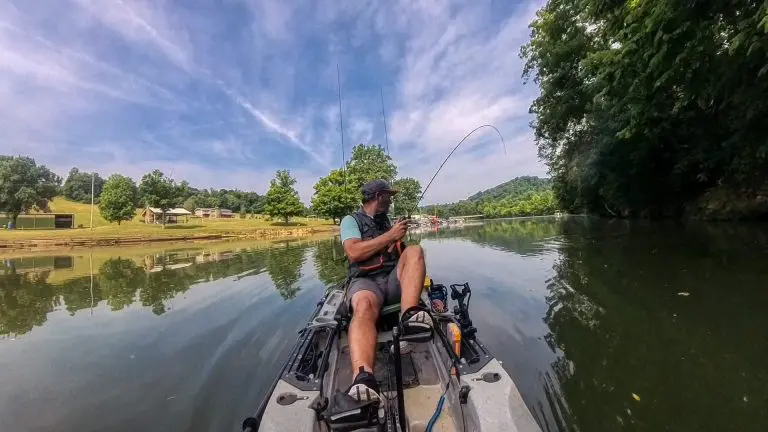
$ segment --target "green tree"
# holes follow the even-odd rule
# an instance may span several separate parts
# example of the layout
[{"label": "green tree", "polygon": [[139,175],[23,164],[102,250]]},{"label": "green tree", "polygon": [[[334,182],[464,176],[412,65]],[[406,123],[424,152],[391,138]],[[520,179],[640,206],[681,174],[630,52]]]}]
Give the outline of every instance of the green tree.
[{"label": "green tree", "polygon": [[136,210],[137,190],[136,184],[131,178],[117,174],[113,174],[107,179],[102,192],[99,207],[102,217],[109,222],[117,222],[119,226],[122,221],[131,221],[135,215]]},{"label": "green tree", "polygon": [[289,217],[302,214],[304,207],[299,198],[298,192],[294,188],[296,181],[290,174],[290,170],[278,170],[274,178],[270,183],[270,187],[265,196],[264,210],[270,217],[279,217],[284,219],[285,223],[288,223]]},{"label": "green tree", "polygon": [[185,180],[183,180],[175,186],[175,191],[176,201],[174,206],[179,207],[183,206],[186,200],[199,192],[194,188],[190,187],[189,183]]},{"label": "green tree", "polygon": [[94,199],[97,203],[105,183],[104,179],[96,173],[80,172],[78,168],[73,167],[70,171],[62,187],[61,192],[65,197],[73,201],[84,203],[91,203],[91,198],[92,182],[93,180]]},{"label": "green tree", "polygon": [[196,208],[204,207],[198,205],[198,195],[196,195],[188,198],[183,202],[182,207],[187,210],[191,212],[194,212]]},{"label": "green tree", "polygon": [[15,226],[18,215],[33,209],[46,210],[49,202],[57,194],[61,179],[44,165],[37,165],[34,159],[27,157],[0,156],[0,211],[6,212]]},{"label": "green tree", "polygon": [[407,177],[394,180],[393,187],[399,191],[394,197],[394,209],[396,215],[405,215],[410,217],[412,212],[414,211],[418,203],[418,200],[422,192],[420,182],[413,178]]},{"label": "green tree", "polygon": [[362,185],[371,180],[380,179],[391,181],[397,176],[397,169],[390,156],[386,154],[385,150],[379,145],[371,145],[359,144],[352,149],[352,153],[350,159],[347,163],[346,170],[348,185],[354,189],[359,196]]},{"label": "green tree", "polygon": [[555,196],[567,210],[584,210],[622,216],[678,216],[705,200],[722,195],[722,201],[740,201],[755,216],[768,214],[768,204],[760,198],[768,180],[763,172],[768,160],[767,124],[768,106],[759,95],[768,94],[768,43],[764,4],[751,1],[709,2],[693,8],[683,7],[676,1],[607,3],[595,0],[549,0],[531,24],[531,40],[520,51],[525,60],[524,76],[535,81],[542,92],[533,103],[535,137],[540,155],[552,171]]},{"label": "green tree", "polygon": [[355,209],[360,204],[360,194],[359,189],[351,185],[346,182],[344,172],[340,169],[334,169],[327,176],[320,178],[314,186],[315,191],[311,201],[313,210],[316,214],[328,217],[333,219],[334,223]]},{"label": "green tree", "polygon": [[162,172],[156,169],[151,172],[144,175],[139,186],[139,193],[145,206],[157,208],[161,210],[162,224],[164,229],[166,222],[165,213],[175,206],[177,189],[173,180],[164,176]]}]

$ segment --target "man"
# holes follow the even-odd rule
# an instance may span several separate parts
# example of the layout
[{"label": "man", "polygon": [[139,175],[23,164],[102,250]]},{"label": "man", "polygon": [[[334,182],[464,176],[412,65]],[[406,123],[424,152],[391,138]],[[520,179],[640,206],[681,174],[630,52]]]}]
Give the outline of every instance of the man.
[{"label": "man", "polygon": [[[381,399],[373,371],[377,339],[376,321],[383,306],[401,301],[401,313],[418,303],[425,277],[425,266],[423,252],[420,246],[412,245],[405,248],[402,241],[407,231],[407,221],[401,220],[392,225],[387,216],[395,191],[385,180],[372,180],[362,187],[362,206],[358,211],[343,218],[341,224],[341,239],[349,264],[350,281],[347,292],[347,300],[353,314],[348,330],[351,363],[355,376],[348,392],[350,396],[361,401]],[[408,320],[431,328],[432,322],[424,312],[419,312]],[[401,343],[401,347],[406,350],[410,347]]]}]

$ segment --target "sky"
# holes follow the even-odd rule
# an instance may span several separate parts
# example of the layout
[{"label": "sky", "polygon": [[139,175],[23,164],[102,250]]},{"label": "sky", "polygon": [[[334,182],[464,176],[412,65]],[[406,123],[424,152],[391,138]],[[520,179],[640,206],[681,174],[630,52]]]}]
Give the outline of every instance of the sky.
[{"label": "sky", "polygon": [[[265,192],[276,169],[290,168],[302,200],[308,205],[316,180],[341,164],[353,145],[363,143],[387,146],[401,177],[414,177],[425,185],[448,153],[466,133],[487,122],[497,127],[506,141],[506,152],[494,130],[482,128],[463,144],[439,174],[422,203],[452,202],[521,175],[547,175],[546,167],[538,160],[528,109],[539,90],[532,81],[524,85],[519,48],[529,37],[528,25],[543,0],[446,1],[440,0],[349,0],[315,1],[250,0],[0,0],[0,154],[28,155],[65,177],[70,168],[139,177],[155,168],[199,188],[227,188]],[[341,86],[343,130],[340,126],[337,69]],[[382,113],[382,96],[386,118],[386,133]]]}]

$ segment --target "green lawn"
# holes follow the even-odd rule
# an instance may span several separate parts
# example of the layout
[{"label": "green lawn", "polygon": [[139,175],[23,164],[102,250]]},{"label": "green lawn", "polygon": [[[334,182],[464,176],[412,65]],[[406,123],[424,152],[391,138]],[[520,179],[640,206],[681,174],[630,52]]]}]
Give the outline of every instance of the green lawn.
[{"label": "green lawn", "polygon": [[281,221],[269,221],[262,217],[241,219],[237,216],[232,219],[210,219],[190,218],[188,223],[170,224],[166,225],[165,229],[160,225],[146,224],[140,221],[139,210],[135,219],[121,224],[109,223],[101,217],[98,206],[94,206],[93,230],[90,229],[90,205],[69,201],[58,196],[50,204],[51,211],[57,213],[70,213],[75,215],[74,220],[74,226],[82,228],[54,230],[0,230],[0,240],[46,239],[51,238],[116,237],[171,237],[204,234],[243,234],[272,229],[306,228],[310,227],[319,230],[335,230],[335,225],[329,220],[312,220],[305,218],[294,218],[287,226]]}]

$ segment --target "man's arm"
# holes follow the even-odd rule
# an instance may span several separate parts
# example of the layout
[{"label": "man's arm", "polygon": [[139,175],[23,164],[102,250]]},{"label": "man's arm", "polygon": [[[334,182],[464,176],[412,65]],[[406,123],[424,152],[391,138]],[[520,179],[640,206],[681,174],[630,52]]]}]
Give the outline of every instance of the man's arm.
[{"label": "man's arm", "polygon": [[384,249],[394,240],[390,236],[391,231],[390,231],[372,239],[363,241],[358,238],[351,238],[344,241],[343,246],[348,259],[352,262],[360,262],[365,260]]},{"label": "man's arm", "polygon": [[343,247],[346,255],[350,262],[361,262],[388,247],[394,242],[405,236],[406,228],[403,223],[397,223],[387,232],[375,238],[366,241],[361,240],[361,234],[356,221],[350,216],[343,218],[341,225]]}]

